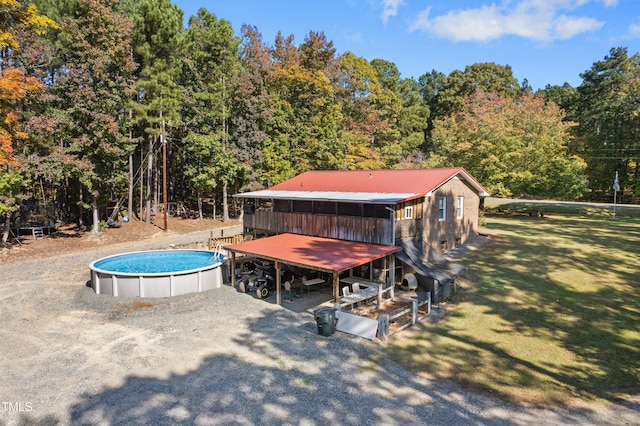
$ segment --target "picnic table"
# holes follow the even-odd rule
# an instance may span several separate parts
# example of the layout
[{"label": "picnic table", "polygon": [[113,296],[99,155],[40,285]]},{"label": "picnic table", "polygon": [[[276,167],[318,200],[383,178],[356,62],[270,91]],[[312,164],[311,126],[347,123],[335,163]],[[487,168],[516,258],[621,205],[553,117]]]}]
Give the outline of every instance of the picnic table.
[{"label": "picnic table", "polygon": [[310,292],[311,285],[312,286],[320,284],[324,284],[325,280],[324,280],[320,278],[316,278],[312,279],[303,281],[303,284],[307,287],[308,291],[309,294]]},{"label": "picnic table", "polygon": [[361,288],[360,290],[352,293],[347,296],[343,296],[340,298],[341,304],[346,306],[351,305],[369,300],[375,298],[377,299],[381,291],[381,284],[365,281],[359,281],[356,279],[351,279],[352,277],[340,280],[343,282],[354,284],[358,283]]}]

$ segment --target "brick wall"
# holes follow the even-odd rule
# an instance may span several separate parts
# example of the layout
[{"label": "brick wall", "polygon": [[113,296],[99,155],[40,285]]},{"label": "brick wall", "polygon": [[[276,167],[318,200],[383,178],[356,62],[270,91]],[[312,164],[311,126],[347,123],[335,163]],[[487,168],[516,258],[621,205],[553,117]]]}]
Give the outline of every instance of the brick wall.
[{"label": "brick wall", "polygon": [[[435,255],[441,254],[465,242],[471,236],[478,234],[479,197],[476,192],[460,179],[454,178],[432,193],[425,201],[423,239],[429,247],[429,259],[432,260]],[[446,197],[446,218],[442,221],[439,217],[439,200]],[[459,195],[464,198],[462,219],[457,218]]]}]

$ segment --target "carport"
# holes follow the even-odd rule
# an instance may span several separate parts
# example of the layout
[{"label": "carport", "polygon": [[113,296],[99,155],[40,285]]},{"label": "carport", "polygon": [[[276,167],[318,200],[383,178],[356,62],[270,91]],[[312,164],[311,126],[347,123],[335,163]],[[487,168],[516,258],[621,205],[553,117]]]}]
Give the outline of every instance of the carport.
[{"label": "carport", "polygon": [[[400,247],[317,237],[286,233],[273,236],[224,246],[231,254],[231,283],[235,288],[236,260],[237,253],[274,261],[276,274],[276,303],[281,305],[281,269],[283,264],[329,273],[332,277],[333,292],[335,304],[340,302],[339,286],[339,274],[356,267],[383,258],[401,250]],[[389,272],[393,275],[393,267]]]}]

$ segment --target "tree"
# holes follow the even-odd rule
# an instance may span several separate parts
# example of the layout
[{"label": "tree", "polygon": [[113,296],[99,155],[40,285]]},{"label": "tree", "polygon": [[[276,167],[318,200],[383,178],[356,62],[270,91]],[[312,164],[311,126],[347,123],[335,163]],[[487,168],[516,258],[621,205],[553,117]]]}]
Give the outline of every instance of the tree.
[{"label": "tree", "polygon": [[402,79],[399,71],[397,67],[394,63],[380,59],[373,59],[370,64],[376,71],[378,79],[383,87],[393,92],[401,102],[401,107],[397,115],[397,121],[390,124],[397,129],[399,133],[400,143],[403,155],[409,155],[415,152],[418,148],[424,144],[430,113],[429,107],[421,95],[421,86],[415,79]]},{"label": "tree", "polygon": [[234,160],[229,143],[228,125],[230,105],[229,94],[231,83],[239,68],[239,54],[238,49],[240,40],[234,37],[231,23],[221,19],[201,8],[195,17],[191,17],[183,39],[183,59],[182,86],[185,92],[182,117],[187,129],[186,149],[191,155],[185,166],[185,171],[197,189],[199,212],[202,218],[201,193],[214,191],[221,182],[223,193],[223,222],[228,220],[227,186],[236,178],[234,171],[239,167],[230,167]]},{"label": "tree", "polygon": [[504,66],[492,62],[488,63],[477,63],[472,65],[466,66],[464,71],[455,70],[448,75],[443,85],[440,89],[438,99],[439,105],[438,112],[440,118],[459,111],[464,108],[466,98],[470,96],[474,96],[475,92],[479,90],[485,93],[496,93],[503,97],[515,98],[521,91],[517,79],[513,76],[511,67],[507,65]]},{"label": "tree", "polygon": [[151,221],[154,160],[154,147],[159,138],[164,123],[171,122],[170,130],[180,129],[180,118],[181,90],[178,84],[179,72],[178,59],[180,55],[180,39],[183,27],[183,11],[178,7],[171,4],[169,0],[129,0],[123,5],[133,23],[132,45],[133,55],[138,67],[134,74],[136,78],[134,100],[129,105],[133,112],[133,118],[131,122],[137,136],[148,141],[147,165],[146,222]]},{"label": "tree", "polygon": [[587,187],[583,174],[586,165],[580,158],[567,155],[566,145],[570,137],[569,130],[572,124],[565,122],[562,110],[552,103],[545,101],[543,97],[525,93],[517,100],[495,94],[488,94],[478,91],[474,96],[468,97],[463,112],[436,121],[433,135],[434,145],[434,154],[429,160],[430,166],[462,166],[483,183],[492,194],[504,196],[555,197],[566,199],[576,199],[586,191]]},{"label": "tree", "polygon": [[391,166],[399,161],[402,151],[399,141],[399,132],[391,124],[396,122],[401,106],[401,101],[392,90],[384,87],[380,84],[375,68],[364,59],[347,52],[338,59],[339,72],[335,76],[333,83],[337,97],[342,106],[343,121],[341,125],[341,139],[350,141],[349,147],[351,160],[347,164],[347,168],[362,168],[366,164],[367,168],[382,168]]},{"label": "tree", "polygon": [[24,69],[19,68],[14,58],[15,54],[21,48],[17,38],[17,33],[23,31],[42,35],[47,29],[55,27],[55,23],[47,17],[40,15],[34,5],[25,6],[14,0],[0,0],[0,215],[5,216],[5,230],[1,242],[6,243],[8,239],[11,212],[17,209],[22,199],[26,196],[24,192],[28,185],[28,179],[21,171],[21,164],[15,156],[15,143],[19,140],[25,140],[29,136],[22,130],[20,108],[22,103],[28,94],[41,90],[43,86],[33,77],[27,75]]},{"label": "tree", "polygon": [[328,40],[323,32],[318,32],[310,31],[298,49],[300,60],[300,65],[308,70],[317,71],[323,71],[327,77],[331,77],[332,70],[335,60],[335,54],[336,50],[333,46],[333,42]]},{"label": "tree", "polygon": [[564,110],[567,115],[567,119],[574,121],[578,120],[576,113],[576,109],[578,100],[578,94],[577,89],[571,86],[570,84],[565,82],[562,86],[554,85],[546,85],[544,89],[538,91],[537,93],[545,97],[549,101],[553,102]]},{"label": "tree", "polygon": [[247,181],[245,188],[251,190],[263,188],[265,184],[276,183],[260,173],[265,161],[264,147],[272,143],[268,133],[269,124],[273,118],[274,112],[274,100],[272,95],[269,91],[269,86],[274,70],[269,47],[263,42],[261,33],[254,27],[244,25],[241,30],[242,35],[241,48],[241,67],[238,74],[234,78],[231,85],[230,97],[232,101],[230,114],[233,118],[229,126],[230,140],[235,157],[243,166],[246,171],[245,176]]},{"label": "tree", "polygon": [[577,89],[579,98],[576,115],[580,124],[576,129],[576,133],[582,145],[582,155],[588,163],[588,173],[591,187],[596,198],[602,200],[610,200],[613,193],[612,184],[615,172],[619,171],[619,179],[622,192],[618,195],[623,201],[628,194],[632,197],[640,197],[640,102],[640,53],[629,56],[626,48],[619,47],[611,49],[605,60],[595,62],[590,69],[581,74],[583,82]]},{"label": "tree", "polygon": [[433,69],[432,71],[421,76],[418,81],[421,87],[421,95],[423,100],[429,109],[429,114],[427,118],[427,124],[425,132],[425,142],[422,148],[424,152],[429,153],[432,147],[431,141],[434,122],[437,118],[444,118],[443,106],[440,101],[440,96],[441,92],[445,86],[447,78],[444,74]]},{"label": "tree", "polygon": [[127,142],[121,126],[123,119],[122,112],[128,100],[128,91],[132,81],[132,73],[135,67],[131,53],[131,22],[115,10],[119,3],[115,0],[80,0],[77,17],[64,19],[59,41],[66,59],[64,75],[52,89],[59,99],[58,108],[64,111],[70,119],[68,139],[64,143],[76,158],[78,166],[75,172],[75,177],[91,196],[91,206],[93,213],[92,232],[97,233],[99,224],[98,205],[110,193],[120,194],[126,188],[127,180],[126,160],[127,156]]}]

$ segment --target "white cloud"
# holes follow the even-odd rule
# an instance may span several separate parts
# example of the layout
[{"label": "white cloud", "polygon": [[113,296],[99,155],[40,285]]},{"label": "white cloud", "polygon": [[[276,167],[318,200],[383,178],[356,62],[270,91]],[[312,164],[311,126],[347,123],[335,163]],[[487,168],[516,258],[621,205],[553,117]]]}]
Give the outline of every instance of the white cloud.
[{"label": "white cloud", "polygon": [[554,20],[551,31],[551,35],[553,39],[559,39],[564,40],[569,39],[579,34],[596,30],[602,27],[604,23],[591,18],[573,18],[562,15]]},{"label": "white cloud", "polygon": [[636,24],[631,24],[624,38],[627,39],[640,39],[640,23]]},{"label": "white cloud", "polygon": [[404,0],[382,0],[383,10],[381,14],[382,21],[386,24],[389,18],[396,16],[398,12],[398,8],[404,4]]},{"label": "white cloud", "polygon": [[461,10],[454,10],[442,15],[431,17],[432,8],[428,8],[421,12],[410,27],[410,31],[420,30],[431,33],[437,37],[455,42],[472,41],[486,41],[495,40],[505,36],[515,36],[540,41],[549,41],[559,39],[569,39],[579,34],[596,30],[602,27],[605,23],[589,17],[570,15],[561,12],[568,11],[575,11],[588,2],[596,1],[601,2],[606,6],[615,6],[618,0],[521,0],[517,1],[505,1],[500,4],[483,5],[477,8]]}]

